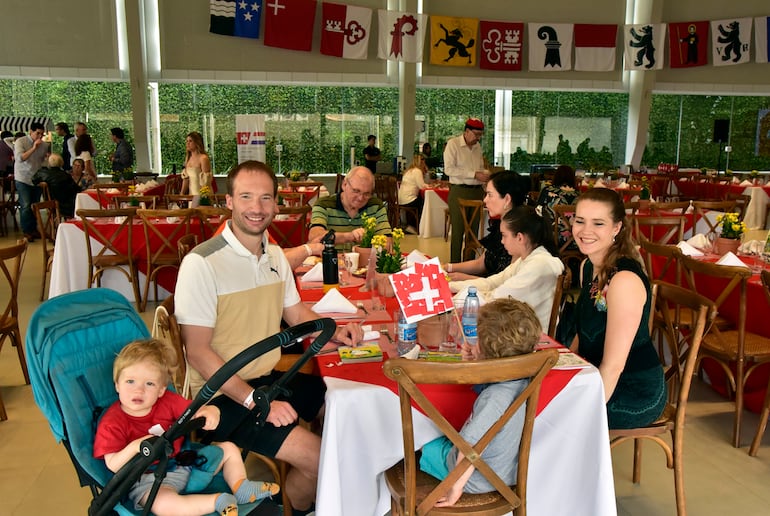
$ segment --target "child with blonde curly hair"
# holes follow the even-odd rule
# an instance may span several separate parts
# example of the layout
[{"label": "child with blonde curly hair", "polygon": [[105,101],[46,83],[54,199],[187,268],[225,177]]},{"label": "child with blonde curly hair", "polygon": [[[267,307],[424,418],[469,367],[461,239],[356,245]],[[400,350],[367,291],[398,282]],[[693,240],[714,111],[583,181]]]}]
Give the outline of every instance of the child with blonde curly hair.
[{"label": "child with blonde curly hair", "polygon": [[[99,422],[94,443],[94,457],[104,459],[109,470],[116,472],[138,453],[142,441],[166,431],[182,414],[192,402],[166,388],[177,365],[175,351],[159,340],[150,339],[132,342],[123,348],[114,362],[113,377],[119,400],[109,407]],[[152,505],[152,512],[160,516],[216,513],[231,516],[237,515],[237,504],[253,502],[276,494],[280,490],[276,483],[251,481],[247,479],[245,468],[238,448],[231,442],[221,442],[214,445],[222,450],[223,456],[214,473],[222,470],[224,478],[233,493],[197,494],[180,494],[187,486],[192,467],[179,465],[167,473]],[[129,498],[138,510],[143,508],[154,481],[154,472],[145,472],[129,491]],[[207,404],[198,410],[194,417],[205,417],[204,429],[213,430],[219,424],[219,408]],[[173,444],[175,456],[180,452],[183,438],[179,438]]]}]

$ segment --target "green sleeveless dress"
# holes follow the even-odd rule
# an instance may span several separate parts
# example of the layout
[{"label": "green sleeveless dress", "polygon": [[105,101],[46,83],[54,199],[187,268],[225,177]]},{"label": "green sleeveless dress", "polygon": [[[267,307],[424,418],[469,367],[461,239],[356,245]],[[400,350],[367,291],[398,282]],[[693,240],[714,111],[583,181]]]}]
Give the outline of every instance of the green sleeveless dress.
[{"label": "green sleeveless dress", "polygon": [[[641,265],[635,260],[628,258],[620,258],[617,263],[617,268],[610,273],[610,282],[615,273],[622,270],[630,271],[639,276],[645,286],[647,294],[641,320],[638,327],[623,371],[620,376],[613,394],[607,404],[607,410],[609,429],[633,428],[646,425],[656,420],[661,414],[667,402],[667,390],[662,366],[649,334],[648,325],[651,308],[651,291],[649,281]],[[597,282],[593,279],[593,264],[587,259],[583,269],[583,283],[580,296],[576,306],[575,320],[579,343],[578,351],[580,355],[597,367],[601,364],[604,350],[607,315],[606,301],[602,295],[597,295]]]}]

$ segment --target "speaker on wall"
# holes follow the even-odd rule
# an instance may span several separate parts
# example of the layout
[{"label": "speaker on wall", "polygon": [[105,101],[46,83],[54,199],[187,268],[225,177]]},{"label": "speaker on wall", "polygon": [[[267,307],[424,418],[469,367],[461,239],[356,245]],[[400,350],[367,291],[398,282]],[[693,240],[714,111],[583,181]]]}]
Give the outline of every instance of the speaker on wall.
[{"label": "speaker on wall", "polygon": [[728,141],[729,131],[729,119],[715,119],[714,122],[713,138],[713,142],[721,143],[725,143]]}]

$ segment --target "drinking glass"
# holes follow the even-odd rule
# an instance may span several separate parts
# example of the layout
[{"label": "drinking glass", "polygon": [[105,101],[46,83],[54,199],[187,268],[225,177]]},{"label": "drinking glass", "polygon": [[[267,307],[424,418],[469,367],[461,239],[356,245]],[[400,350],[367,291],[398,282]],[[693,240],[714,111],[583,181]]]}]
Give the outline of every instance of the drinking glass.
[{"label": "drinking glass", "polygon": [[338,257],[339,277],[340,281],[340,286],[347,286],[350,282],[350,270],[348,266],[349,261],[345,258],[344,254],[339,254]]}]

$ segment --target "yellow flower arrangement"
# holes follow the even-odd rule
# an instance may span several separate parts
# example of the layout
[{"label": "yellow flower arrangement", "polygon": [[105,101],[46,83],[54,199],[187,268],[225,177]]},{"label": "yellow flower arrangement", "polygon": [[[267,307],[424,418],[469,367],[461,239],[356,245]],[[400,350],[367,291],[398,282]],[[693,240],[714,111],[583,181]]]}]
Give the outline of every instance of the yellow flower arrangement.
[{"label": "yellow flower arrangement", "polygon": [[745,223],[739,220],[738,214],[733,212],[718,215],[716,219],[717,224],[721,225],[720,235],[722,238],[733,239],[740,239],[743,234],[747,231],[747,227]]},{"label": "yellow flower arrangement", "polygon": [[387,242],[387,238],[383,235],[376,235],[372,237],[372,245],[377,251],[376,271],[380,273],[394,273],[400,271],[403,263],[403,258],[400,247],[400,243],[404,236],[403,229],[397,228],[392,231],[392,251],[386,250]]},{"label": "yellow flower arrangement", "polygon": [[211,199],[212,191],[210,187],[205,185],[200,188],[199,193],[200,200],[198,204],[205,206],[211,204]]},{"label": "yellow flower arrangement", "polygon": [[363,216],[363,227],[365,231],[359,246],[363,248],[369,248],[373,247],[373,237],[375,236],[375,232],[377,224],[376,218],[371,216]]}]

